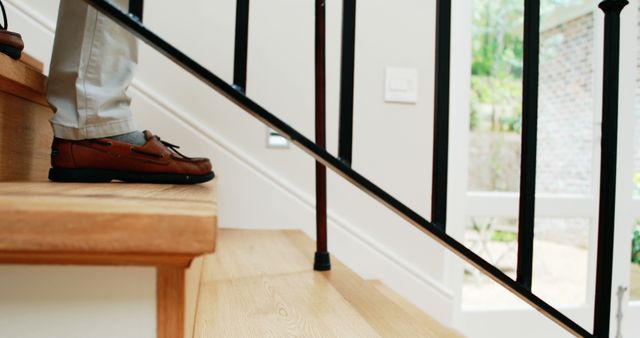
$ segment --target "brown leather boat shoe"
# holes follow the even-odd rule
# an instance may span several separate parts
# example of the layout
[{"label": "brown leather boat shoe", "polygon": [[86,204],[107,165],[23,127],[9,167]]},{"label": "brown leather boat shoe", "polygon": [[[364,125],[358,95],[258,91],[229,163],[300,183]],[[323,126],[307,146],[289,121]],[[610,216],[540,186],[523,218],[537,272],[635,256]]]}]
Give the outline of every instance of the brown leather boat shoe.
[{"label": "brown leather boat shoe", "polygon": [[4,53],[14,59],[20,59],[22,52],[24,48],[24,43],[20,34],[4,30],[0,30],[0,53]]},{"label": "brown leather boat shoe", "polygon": [[24,43],[20,34],[13,32],[8,31],[8,22],[6,12],[4,6],[0,0],[0,9],[2,13],[2,24],[0,24],[0,52],[9,56],[14,59],[20,59],[22,52],[24,48]]},{"label": "brown leather boat shoe", "polygon": [[209,181],[215,177],[210,160],[205,158],[189,158],[175,150],[179,147],[162,140],[148,131],[144,131],[147,142],[142,147],[106,138],[74,141],[55,138],[52,145],[51,162],[52,167],[49,172],[49,179],[58,182],[109,182],[113,180],[144,183],[191,184]]}]

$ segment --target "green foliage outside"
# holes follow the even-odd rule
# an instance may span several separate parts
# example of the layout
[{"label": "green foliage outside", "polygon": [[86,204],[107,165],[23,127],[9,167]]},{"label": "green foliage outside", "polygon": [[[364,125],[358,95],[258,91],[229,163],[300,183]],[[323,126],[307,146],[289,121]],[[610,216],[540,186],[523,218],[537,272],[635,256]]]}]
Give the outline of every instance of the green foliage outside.
[{"label": "green foliage outside", "polygon": [[517,233],[509,231],[496,230],[493,234],[491,240],[494,241],[499,242],[503,242],[507,243],[516,241],[518,237]]},{"label": "green foliage outside", "polygon": [[638,264],[640,265],[640,220],[636,223],[636,227],[634,231],[632,242],[632,255],[631,259],[633,263]]},{"label": "green foliage outside", "polygon": [[523,8],[522,1],[508,0],[475,0],[473,11],[472,65],[471,130],[506,131],[518,131],[521,114],[522,43],[522,35],[517,33],[522,21]]},{"label": "green foliage outside", "polygon": [[636,194],[640,195],[640,172],[639,172],[635,174],[634,179]]},{"label": "green foliage outside", "polygon": [[[473,0],[471,87],[470,104],[470,129],[475,145],[474,149],[482,162],[482,170],[475,170],[470,167],[470,178],[474,189],[485,191],[518,191],[519,147],[519,138],[514,142],[514,137],[521,133],[522,109],[523,36],[524,1],[520,0]],[[543,22],[548,15],[557,13],[565,7],[585,3],[591,0],[541,0],[541,18]],[[544,66],[544,59],[548,54],[543,44],[541,54],[541,66]]]},{"label": "green foliage outside", "polygon": [[[474,131],[511,132],[520,132],[522,109],[521,103],[522,79],[523,41],[522,35],[524,4],[523,0],[473,0],[473,13],[471,107],[470,129]],[[589,0],[542,0],[541,5],[541,18],[557,9],[578,4]]]},{"label": "green foliage outside", "polygon": [[518,237],[517,232],[508,230],[504,230],[494,229],[496,225],[500,225],[503,227],[512,227],[515,229],[516,224],[516,220],[497,220],[493,218],[481,219],[471,218],[471,229],[481,235],[487,235],[491,241],[507,243],[516,241]]}]

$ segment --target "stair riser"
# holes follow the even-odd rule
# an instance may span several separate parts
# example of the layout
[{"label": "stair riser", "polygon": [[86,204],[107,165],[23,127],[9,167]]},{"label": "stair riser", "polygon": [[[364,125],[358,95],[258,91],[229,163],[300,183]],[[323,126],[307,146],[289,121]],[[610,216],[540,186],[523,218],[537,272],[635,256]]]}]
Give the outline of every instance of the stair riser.
[{"label": "stair riser", "polygon": [[54,114],[49,108],[25,99],[0,91],[0,181],[46,181],[48,170],[50,166],[50,146],[53,135],[48,119]]}]

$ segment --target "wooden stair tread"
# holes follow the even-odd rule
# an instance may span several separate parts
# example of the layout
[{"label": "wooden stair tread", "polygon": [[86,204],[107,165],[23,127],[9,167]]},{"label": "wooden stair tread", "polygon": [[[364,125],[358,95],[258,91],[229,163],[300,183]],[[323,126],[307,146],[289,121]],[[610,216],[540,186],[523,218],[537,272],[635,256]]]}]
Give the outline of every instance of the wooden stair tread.
[{"label": "wooden stair tread", "polygon": [[406,314],[415,320],[424,323],[430,323],[429,325],[433,330],[437,337],[463,337],[463,335],[456,332],[453,329],[443,326],[414,305],[392,290],[379,280],[371,280],[366,281],[375,288],[382,294],[397,305],[401,307]]},{"label": "wooden stair tread", "polygon": [[45,94],[47,77],[40,71],[27,61],[15,60],[4,54],[0,53],[0,90],[48,107],[48,103]]},{"label": "wooden stair tread", "polygon": [[51,255],[79,254],[98,259],[106,255],[123,255],[135,258],[133,263],[145,262],[142,256],[194,256],[214,251],[217,217],[216,186],[215,182],[198,185],[166,185],[117,183],[89,184],[39,182],[0,182],[0,212],[3,216],[0,220],[0,252],[5,254],[14,253],[31,253]]},{"label": "wooden stair tread", "polygon": [[[454,331],[446,327],[419,310],[421,316],[415,316],[416,313],[402,303],[396,301],[399,296],[392,298],[388,297],[389,294],[381,292],[370,281],[366,281],[332,256],[332,270],[325,273],[327,277],[335,288],[339,290],[343,295],[374,328],[382,337],[463,337]],[[312,240],[300,232],[288,232],[288,236],[302,251],[313,252],[315,245]]]},{"label": "wooden stair tread", "polygon": [[300,231],[221,230],[219,236],[219,249],[216,254],[205,257],[203,275],[196,320],[195,337],[229,336],[327,336],[350,337],[460,337],[451,331],[440,330],[444,327],[433,320],[422,322],[404,312],[403,308],[385,296],[371,284],[358,276],[332,257],[333,270],[328,272],[316,272],[312,270],[313,242]]},{"label": "wooden stair tread", "polygon": [[20,59],[18,60],[22,63],[25,64],[40,73],[44,73],[44,63],[27,53],[23,51]]}]

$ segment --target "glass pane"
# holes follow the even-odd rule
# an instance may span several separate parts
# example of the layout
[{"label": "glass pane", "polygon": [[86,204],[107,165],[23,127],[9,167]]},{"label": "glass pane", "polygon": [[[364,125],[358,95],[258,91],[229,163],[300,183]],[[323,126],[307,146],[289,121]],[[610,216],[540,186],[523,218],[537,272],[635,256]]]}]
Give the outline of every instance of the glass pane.
[{"label": "glass pane", "polygon": [[532,291],[544,300],[555,306],[562,305],[581,305],[585,303],[588,281],[588,251],[590,223],[589,219],[536,219],[535,229],[533,280]]},{"label": "glass pane", "polygon": [[[592,190],[594,139],[594,112],[593,81],[594,77],[593,56],[594,32],[592,0],[544,0],[541,7],[538,144],[537,188],[539,193],[590,194]],[[471,88],[469,163],[469,191],[519,191],[522,102],[522,54],[523,2],[518,0],[473,0],[472,71]]]},{"label": "glass pane", "polygon": [[520,134],[522,75],[522,36],[523,2],[519,0],[473,0],[472,70],[471,85],[469,172],[469,190],[480,191],[517,191],[519,184],[520,150]]},{"label": "glass pane", "polygon": [[631,265],[631,273],[630,294],[630,298],[632,301],[636,301],[640,300],[640,218],[636,223],[633,228],[632,250]]},{"label": "glass pane", "polygon": [[[635,105],[635,151],[634,162],[635,166],[634,187],[634,197],[640,198],[640,49],[638,49],[637,58],[636,86]],[[638,26],[640,32],[640,7],[639,5],[638,16]],[[638,40],[640,43],[640,34],[638,34]]]},{"label": "glass pane", "polygon": [[[501,270],[512,278],[516,278],[517,246],[517,219],[493,218],[478,218],[470,218],[465,235],[465,245],[471,250]],[[470,265],[466,265],[464,273],[463,300],[463,307],[472,308],[484,308],[513,306],[522,305],[521,301],[517,298]]]},{"label": "glass pane", "polygon": [[[537,219],[534,246],[533,292],[552,305],[582,305],[585,301],[587,284],[588,262],[589,220],[585,219]],[[465,245],[513,278],[516,278],[517,254],[517,227],[515,219],[488,218],[471,218],[465,236]],[[520,306],[521,302],[471,266],[466,266],[465,271],[462,302],[464,308],[500,308]]]},{"label": "glass pane", "polygon": [[591,0],[543,0],[540,33],[539,106],[538,137],[537,193],[590,194],[592,190],[594,139],[594,60],[593,56],[594,36],[594,20]]}]

